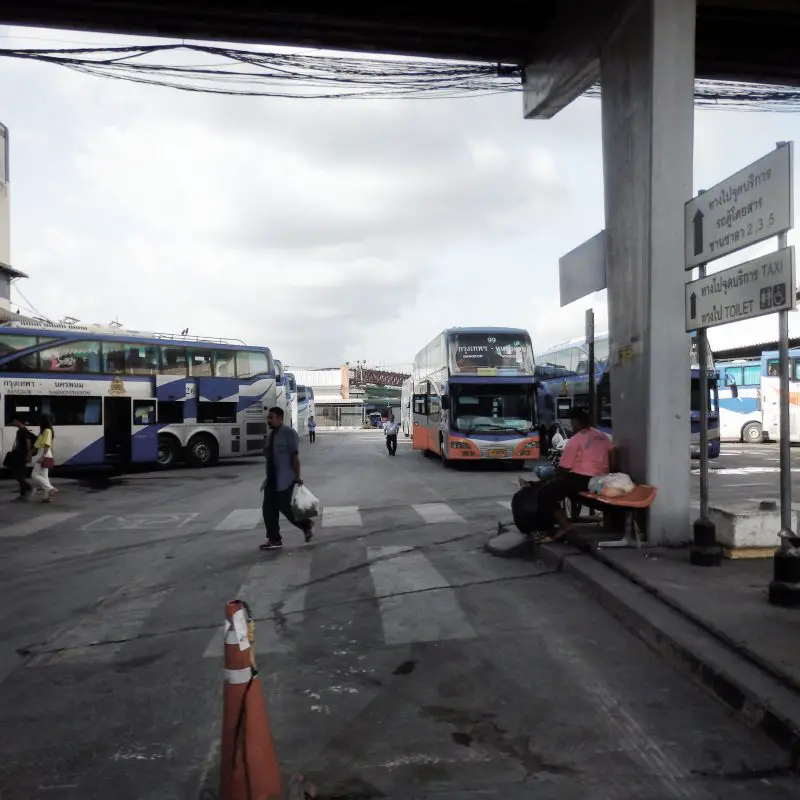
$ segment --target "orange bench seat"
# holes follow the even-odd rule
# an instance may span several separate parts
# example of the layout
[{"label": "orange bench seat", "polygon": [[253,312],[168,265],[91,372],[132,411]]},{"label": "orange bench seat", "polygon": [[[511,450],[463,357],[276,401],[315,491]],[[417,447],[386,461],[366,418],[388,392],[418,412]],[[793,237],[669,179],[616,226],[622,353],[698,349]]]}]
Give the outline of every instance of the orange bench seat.
[{"label": "orange bench seat", "polygon": [[593,502],[599,505],[627,509],[646,509],[651,507],[657,495],[657,488],[649,485],[636,485],[633,490],[623,495],[616,497],[605,497],[589,492],[580,492],[579,497]]}]

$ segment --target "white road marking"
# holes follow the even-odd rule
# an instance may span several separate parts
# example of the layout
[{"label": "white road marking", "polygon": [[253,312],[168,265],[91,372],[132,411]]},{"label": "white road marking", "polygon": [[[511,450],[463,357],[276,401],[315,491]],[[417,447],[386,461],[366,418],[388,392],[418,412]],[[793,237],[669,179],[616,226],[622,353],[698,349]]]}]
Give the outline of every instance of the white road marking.
[{"label": "white road marking", "polygon": [[15,538],[24,537],[55,526],[77,516],[79,512],[62,512],[60,513],[50,513],[35,517],[7,526],[0,527],[0,538]]},{"label": "white road marking", "polygon": [[326,528],[339,527],[357,527],[362,525],[362,519],[358,506],[324,506],[322,516],[322,527]]},{"label": "white road marking", "polygon": [[367,555],[380,609],[385,644],[404,644],[414,642],[476,638],[476,633],[460,606],[454,590],[423,554],[404,546],[368,547]]},{"label": "white road marking", "polygon": [[511,501],[509,500],[504,500],[500,501],[497,501],[499,505],[506,509],[510,511],[511,509]]},{"label": "white road marking", "polygon": [[464,524],[465,520],[445,503],[427,503],[425,504],[415,504],[411,506],[422,518],[428,524],[435,524],[451,522],[460,522]]},{"label": "white road marking", "polygon": [[[730,468],[717,468],[710,470],[710,475],[741,475],[764,474],[774,474],[780,472],[780,467],[770,467],[750,466],[752,467]],[[800,467],[792,467],[791,472],[796,473],[800,472]],[[693,468],[692,475],[699,475],[701,470]]]},{"label": "white road marking", "polygon": [[227,531],[250,530],[256,527],[261,521],[262,517],[262,510],[257,508],[255,509],[236,509],[230,512],[214,529],[218,531]]},{"label": "white road marking", "polygon": [[[267,554],[267,559],[251,568],[235,596],[247,602],[255,621],[255,651],[260,654],[281,653],[288,652],[294,648],[291,638],[291,629],[301,625],[304,619],[305,598],[310,574],[313,550],[298,550]],[[213,657],[223,659],[224,624],[222,625],[210,640],[203,654],[205,658]]]},{"label": "white road marking", "polygon": [[196,512],[145,514],[125,516],[104,515],[84,525],[80,530],[85,531],[99,530],[108,531],[131,530],[157,530],[182,528],[200,515]]}]

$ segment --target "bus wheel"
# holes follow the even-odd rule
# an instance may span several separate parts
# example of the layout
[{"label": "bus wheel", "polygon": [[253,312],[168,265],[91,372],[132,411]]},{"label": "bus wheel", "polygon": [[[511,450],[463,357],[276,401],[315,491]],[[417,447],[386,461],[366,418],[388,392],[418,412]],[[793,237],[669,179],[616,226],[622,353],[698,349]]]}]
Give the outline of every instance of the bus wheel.
[{"label": "bus wheel", "polygon": [[445,456],[443,441],[440,437],[439,449],[439,453],[442,464],[445,469],[449,469],[452,465],[450,460]]},{"label": "bus wheel", "polygon": [[162,468],[173,466],[178,461],[180,453],[180,449],[178,441],[173,436],[161,433],[158,437],[157,464]]},{"label": "bus wheel", "polygon": [[756,422],[751,422],[744,426],[742,433],[742,440],[746,443],[753,444],[762,442],[762,426]]},{"label": "bus wheel", "polygon": [[213,465],[217,461],[218,455],[218,449],[217,444],[213,437],[207,434],[200,433],[191,438],[186,448],[186,460],[189,465],[193,467],[205,467]]}]

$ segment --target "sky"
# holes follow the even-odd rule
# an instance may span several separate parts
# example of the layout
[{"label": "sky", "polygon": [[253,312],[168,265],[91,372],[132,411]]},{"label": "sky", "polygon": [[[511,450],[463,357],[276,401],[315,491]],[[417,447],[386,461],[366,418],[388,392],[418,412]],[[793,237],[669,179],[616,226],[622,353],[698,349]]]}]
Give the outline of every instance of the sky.
[{"label": "sky", "polygon": [[[13,306],[57,320],[68,315],[87,323],[122,322],[126,328],[233,338],[268,347],[287,365],[321,368],[359,359],[400,369],[443,327],[496,324],[529,329],[537,352],[583,333],[585,308],[595,307],[598,332],[607,328],[604,292],[560,309],[558,291],[558,258],[604,228],[600,101],[582,98],[549,121],[523,121],[520,94],[461,99],[327,100],[217,97],[86,76],[55,66],[0,58],[0,119],[10,130],[12,266],[30,275],[12,293]],[[697,110],[695,146],[695,187],[710,186],[771,150],[777,141],[800,139],[800,114]],[[1,47],[65,47],[82,44],[116,45],[133,40],[84,33],[0,27]],[[770,339],[777,322],[771,317],[746,330],[757,341]]]}]

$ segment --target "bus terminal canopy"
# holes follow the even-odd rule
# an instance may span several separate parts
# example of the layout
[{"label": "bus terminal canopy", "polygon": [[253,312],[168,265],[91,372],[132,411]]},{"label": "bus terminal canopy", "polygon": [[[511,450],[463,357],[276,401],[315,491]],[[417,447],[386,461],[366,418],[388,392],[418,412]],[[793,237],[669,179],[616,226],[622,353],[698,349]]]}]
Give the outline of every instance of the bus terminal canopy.
[{"label": "bus terminal canopy", "polygon": [[[535,74],[571,73],[572,93],[586,89],[599,78],[598,52],[629,0],[551,0],[538,3],[509,2],[499,5],[459,5],[456,11],[440,3],[386,6],[327,3],[297,5],[289,2],[244,2],[227,4],[212,0],[144,0],[134,3],[121,3],[116,0],[39,0],[35,2],[5,3],[0,14],[0,23],[188,39],[245,42],[469,60],[528,67]],[[796,56],[796,43],[800,35],[800,8],[794,0],[697,0],[696,57],[698,78],[800,85],[800,61]],[[571,51],[564,64],[563,51]]]}]

